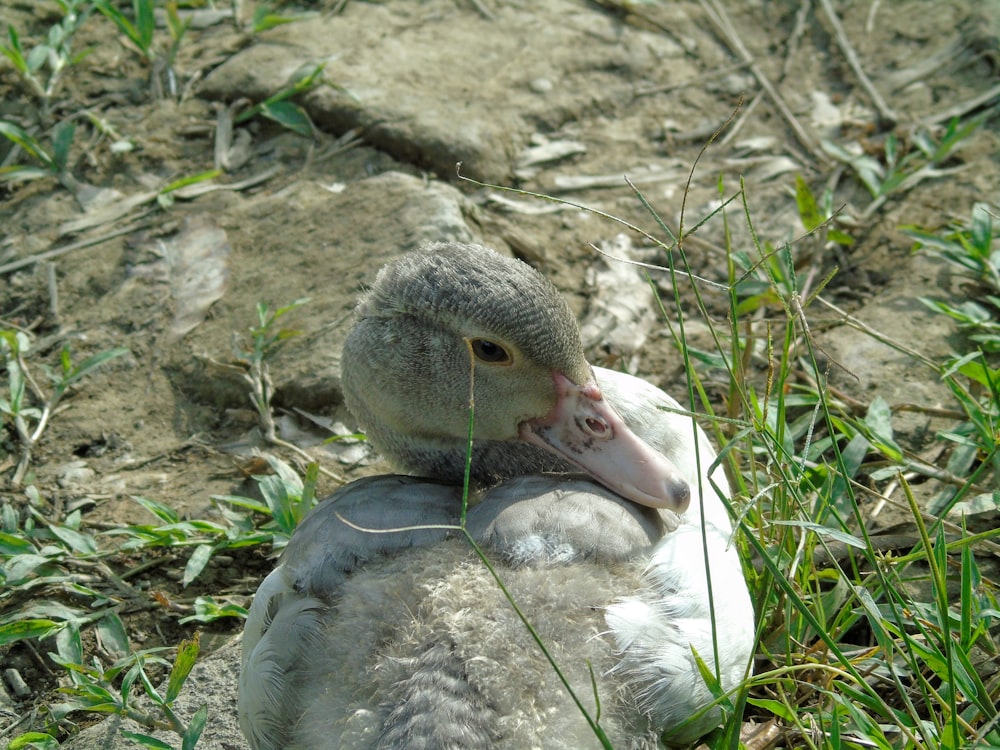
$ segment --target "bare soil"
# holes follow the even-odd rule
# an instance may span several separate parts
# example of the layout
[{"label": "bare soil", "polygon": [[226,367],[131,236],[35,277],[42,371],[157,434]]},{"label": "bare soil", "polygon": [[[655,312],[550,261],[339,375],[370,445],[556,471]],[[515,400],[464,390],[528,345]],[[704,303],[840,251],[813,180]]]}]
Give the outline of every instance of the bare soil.
[{"label": "bare soil", "polygon": [[[552,195],[621,218],[660,238],[665,235],[624,179],[627,175],[670,227],[692,228],[718,206],[718,182],[733,196],[742,178],[757,237],[776,246],[805,234],[793,199],[796,174],[819,196],[827,188],[856,244],[837,250],[809,236],[792,245],[805,293],[837,268],[824,296],[894,340],[941,360],[962,346],[950,322],[927,311],[916,298],[962,299],[963,289],[945,266],[914,255],[900,225],[940,228],[1000,194],[1000,144],[997,139],[1000,10],[978,0],[832,3],[854,52],[891,112],[880,112],[854,72],[820,3],[711,1],[634,4],[634,14],[615,3],[560,0],[542,3],[390,0],[382,3],[322,1],[280,11],[310,17],[254,36],[231,14],[187,31],[175,63],[176,92],[123,44],[120,33],[99,14],[87,20],[75,43],[93,51],[70,70],[48,121],[5,58],[0,60],[1,117],[36,131],[43,142],[53,121],[78,118],[70,169],[77,182],[104,190],[99,196],[43,179],[0,186],[0,327],[29,333],[36,377],[69,345],[76,360],[117,346],[129,350],[75,388],[39,442],[23,487],[10,482],[22,449],[10,424],[0,429],[0,500],[25,515],[25,485],[36,488],[52,521],[79,507],[89,530],[154,521],[133,496],[162,501],[186,518],[222,520],[212,495],[252,492],[252,458],[265,450],[301,466],[300,457],[263,441],[234,352],[244,351],[259,301],[275,307],[309,297],[286,321],[300,332],[270,362],[280,432],[346,480],[385,469],[336,443],[324,446],[316,418],[355,428],[339,397],[339,351],[356,295],[384,261],[423,242],[440,239],[476,240],[524,258],[552,278],[584,320],[600,315],[598,299],[644,293],[606,286],[594,244],[660,264],[667,258],[642,236],[596,213],[479,186],[461,176]],[[122,610],[136,646],[172,645],[199,629],[221,642],[241,624],[177,625],[198,594],[245,604],[271,564],[262,550],[222,555],[187,589],[178,584],[186,551],[125,554],[108,561],[117,574],[156,561],[129,582],[136,594]],[[894,405],[948,406],[948,395],[929,370],[843,325],[843,317],[815,305],[806,312],[824,353],[844,365],[830,374],[835,385],[863,406],[879,395]],[[915,131],[940,135],[953,107],[986,119],[934,176],[895,192],[870,214],[871,197],[850,171],[823,151],[824,139],[880,159],[891,133],[910,154]],[[592,344],[594,361],[625,361],[668,391],[682,388],[683,372],[667,326],[653,307],[637,316],[638,338],[623,324]],[[316,123],[313,137],[298,135],[261,116],[227,129],[224,114],[263,100],[323,61],[326,84],[296,98]],[[20,719],[51,699],[60,675],[32,646],[0,648],[2,666],[18,670],[32,694],[0,704],[0,733],[24,731]],[[726,282],[725,225],[718,213],[685,244],[697,275]],[[935,432],[951,423],[932,414],[899,410],[894,425],[905,448],[946,461]],[[55,3],[10,1],[0,19],[38,41],[56,19]],[[215,192],[181,195],[167,207],[137,197],[216,167]],[[726,210],[737,248],[754,253],[739,200]],[[725,328],[728,296],[704,284],[710,317]],[[712,349],[705,322],[690,318],[692,345]],[[754,325],[780,324],[784,312],[775,306],[758,311]],[[761,80],[769,80],[790,112],[783,116]],[[891,505],[872,527],[894,524]],[[669,296],[671,280],[662,273],[654,279]],[[338,481],[322,477],[321,492],[335,490]],[[923,500],[940,489],[925,482]]]}]

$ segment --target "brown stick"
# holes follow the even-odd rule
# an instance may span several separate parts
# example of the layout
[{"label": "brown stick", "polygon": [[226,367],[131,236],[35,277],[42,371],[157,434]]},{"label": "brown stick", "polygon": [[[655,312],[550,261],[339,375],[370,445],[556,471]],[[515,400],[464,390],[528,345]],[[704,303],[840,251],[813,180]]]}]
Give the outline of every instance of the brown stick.
[{"label": "brown stick", "polygon": [[127,227],[96,237],[82,240],[11,262],[0,267],[0,274],[11,272],[38,262],[61,256],[76,250],[86,248],[129,233],[149,224],[148,221],[140,224],[133,224]]},{"label": "brown stick", "polygon": [[829,0],[819,0],[820,5],[824,12],[834,32],[835,37],[847,61],[878,112],[881,119],[893,126],[899,121],[897,114],[892,110],[874,86],[861,66],[860,61],[846,33]]}]

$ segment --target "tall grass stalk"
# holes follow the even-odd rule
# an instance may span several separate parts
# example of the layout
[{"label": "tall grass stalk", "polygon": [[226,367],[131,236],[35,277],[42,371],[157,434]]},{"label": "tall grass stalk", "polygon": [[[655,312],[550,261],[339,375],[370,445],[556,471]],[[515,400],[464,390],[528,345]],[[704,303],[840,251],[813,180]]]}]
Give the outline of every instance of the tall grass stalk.
[{"label": "tall grass stalk", "polygon": [[[758,608],[759,663],[765,670],[747,681],[753,713],[783,722],[789,744],[815,747],[954,748],[1000,743],[997,724],[998,681],[987,684],[976,671],[975,652],[997,659],[995,584],[982,577],[974,555],[977,543],[998,538],[1000,530],[948,539],[943,524],[917,506],[904,476],[905,457],[896,454],[896,477],[903,486],[919,540],[908,553],[897,557],[879,552],[867,529],[858,481],[867,455],[893,452],[870,438],[874,430],[855,429],[827,386],[830,365],[824,365],[808,324],[808,303],[798,286],[791,246],[773,248],[758,240],[742,183],[738,192],[752,245],[749,253],[734,248],[726,208],[733,201],[720,194],[729,277],[727,323],[716,322],[697,282],[688,287],[698,315],[709,323],[726,400],[718,417],[701,370],[694,366],[706,356],[689,348],[683,327],[691,313],[684,309],[679,288],[695,277],[681,236],[674,236],[644,196],[633,189],[662,232],[673,299],[671,331],[687,372],[690,409],[708,411],[734,491],[730,511],[738,518],[747,576]],[[751,322],[740,289],[752,278],[767,283],[770,303],[762,323]],[[749,367],[758,339],[764,340],[767,373],[760,377]],[[737,722],[731,723],[711,747],[738,747]],[[804,385],[795,372],[805,370],[816,387]],[[992,462],[989,454],[976,470],[983,473]],[[830,546],[836,541],[843,549],[839,554]]]}]

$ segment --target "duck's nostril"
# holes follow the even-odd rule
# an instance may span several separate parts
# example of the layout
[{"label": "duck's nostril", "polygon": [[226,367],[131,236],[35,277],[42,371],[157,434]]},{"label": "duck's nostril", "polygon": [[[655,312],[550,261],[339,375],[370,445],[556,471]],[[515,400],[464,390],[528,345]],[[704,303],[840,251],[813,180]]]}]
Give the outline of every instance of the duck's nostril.
[{"label": "duck's nostril", "polygon": [[611,433],[609,425],[604,421],[600,419],[592,417],[588,417],[585,421],[586,428],[591,434],[597,437],[610,437]]}]

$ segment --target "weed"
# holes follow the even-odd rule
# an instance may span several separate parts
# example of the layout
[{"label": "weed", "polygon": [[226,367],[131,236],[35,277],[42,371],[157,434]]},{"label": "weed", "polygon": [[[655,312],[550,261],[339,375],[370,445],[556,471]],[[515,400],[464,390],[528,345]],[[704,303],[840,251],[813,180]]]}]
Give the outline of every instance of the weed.
[{"label": "weed", "polygon": [[179,49],[189,27],[190,21],[182,20],[177,10],[177,2],[169,1],[164,4],[167,25],[170,41],[163,52],[155,42],[156,30],[154,0],[132,0],[132,13],[131,18],[108,0],[94,0],[96,9],[115,24],[125,39],[125,44],[153,69],[152,80],[156,98],[163,98],[164,92],[175,99],[180,93],[174,66]]},{"label": "weed", "polygon": [[262,433],[268,442],[274,443],[278,440],[276,428],[271,411],[271,399],[273,395],[273,385],[270,377],[268,361],[282,344],[291,338],[299,335],[299,331],[277,327],[281,318],[309,301],[306,297],[272,311],[266,303],[258,303],[256,308],[257,324],[249,329],[250,337],[250,347],[239,346],[234,353],[237,361],[246,369],[242,377],[251,386],[250,399],[259,417]]},{"label": "weed", "polygon": [[[157,694],[145,670],[147,663],[169,665],[157,655],[166,648],[133,652],[119,613],[120,606],[94,586],[93,570],[116,586],[119,594],[135,597],[136,593],[110,570],[103,559],[118,553],[100,551],[96,537],[83,529],[80,510],[74,511],[59,523],[48,520],[43,510],[45,502],[33,486],[25,490],[28,501],[23,522],[10,504],[0,505],[0,577],[4,615],[0,619],[0,647],[20,641],[54,639],[57,651],[48,657],[66,670],[70,685],[59,689],[67,700],[47,707],[47,730],[27,732],[11,741],[9,748],[58,748],[55,732],[73,711],[86,711],[127,716],[152,729],[171,729],[184,738],[184,747],[192,747],[205,723],[203,712],[186,725],[172,712],[173,703],[197,655],[197,641],[181,644],[171,672],[166,697]],[[93,625],[101,657],[85,662],[81,638],[81,628]],[[135,708],[130,699],[131,687],[138,678],[156,710],[152,713]],[[89,600],[89,607],[63,604],[56,597],[74,601]],[[141,734],[132,738],[149,747],[165,747],[145,740]],[[101,663],[106,657],[112,662],[108,668]]]},{"label": "weed", "polygon": [[825,240],[844,247],[849,247],[854,244],[854,239],[848,232],[830,225],[836,217],[833,202],[833,192],[829,189],[825,190],[820,200],[817,200],[805,180],[797,175],[795,195],[799,215],[805,229],[809,232],[824,230]]},{"label": "weed", "polygon": [[53,98],[60,88],[65,71],[86,56],[91,50],[76,54],[72,51],[73,38],[92,11],[91,1],[87,0],[56,0],[63,15],[59,22],[50,27],[45,40],[28,49],[22,44],[20,35],[12,24],[7,27],[7,44],[0,45],[0,53],[7,57],[29,90],[42,104],[42,122],[48,121]]},{"label": "weed", "polygon": [[[160,525],[140,524],[107,531],[107,535],[122,538],[119,549],[123,551],[158,548],[169,549],[194,548],[186,562],[181,582],[186,587],[201,574],[212,557],[221,551],[268,544],[274,551],[283,548],[300,521],[315,503],[315,492],[319,468],[317,464],[309,464],[304,480],[287,464],[269,455],[267,463],[272,473],[254,475],[262,500],[236,495],[212,496],[226,523],[203,520],[183,520],[172,508],[148,498],[134,497],[135,501],[161,521]],[[225,617],[246,615],[244,609],[227,605],[220,606],[207,599],[196,605],[196,615],[187,618],[205,622]],[[261,514],[270,519],[260,526],[253,514]]]},{"label": "weed", "polygon": [[259,115],[267,118],[300,135],[307,137],[313,137],[315,130],[313,123],[304,109],[289,99],[295,96],[310,91],[323,83],[323,75],[326,62],[314,66],[295,79],[288,85],[258,104],[238,114],[234,119],[237,124],[247,121]]},{"label": "weed", "polygon": [[315,134],[315,128],[306,110],[289,99],[308,92],[321,85],[330,86],[353,99],[357,99],[348,89],[324,79],[325,61],[319,64],[306,66],[292,78],[292,82],[258,104],[238,114],[234,119],[237,124],[247,121],[259,115],[271,119],[287,129],[304,136],[311,137]]},{"label": "weed", "polygon": [[[720,210],[728,267],[727,284],[697,284],[685,250],[685,235],[675,235],[637,188],[632,188],[657,225],[660,236],[606,215],[660,247],[668,261],[664,272],[674,291],[671,331],[687,377],[690,409],[708,413],[734,493],[729,506],[740,527],[735,541],[755,564],[744,567],[758,614],[758,674],[747,679],[725,726],[705,740],[711,748],[737,748],[743,703],[761,720],[783,728],[785,746],[900,749],[1000,746],[1000,687],[996,680],[998,621],[997,584],[981,574],[976,552],[995,553],[1000,528],[974,534],[939,518],[950,510],[995,508],[1000,501],[996,491],[970,497],[989,474],[1000,477],[1000,442],[997,438],[1000,372],[987,368],[978,352],[941,364],[919,359],[947,383],[968,419],[945,435],[956,442],[947,471],[927,466],[897,445],[889,405],[876,397],[859,416],[856,403],[845,405],[827,385],[828,368],[810,329],[807,313],[825,284],[809,294],[803,289],[790,245],[774,246],[758,238],[742,185],[736,195],[726,196],[720,180]],[[868,500],[889,501],[877,488],[893,481],[903,488],[915,534],[888,551],[869,533],[865,511]],[[958,482],[926,510],[918,508],[906,478],[909,472]],[[715,350],[699,352],[689,345],[684,332],[691,305],[677,291],[683,287],[691,293],[698,316],[708,323]],[[747,249],[734,247],[726,207],[741,200],[750,238]],[[822,215],[800,184],[798,204],[804,226],[815,228]],[[929,156],[942,159],[969,130],[955,127]],[[722,382],[724,413],[718,413],[703,377]],[[729,310],[713,316],[706,298],[721,288]],[[967,379],[979,385],[979,398],[962,383]],[[980,217],[977,243],[988,233]],[[767,371],[758,376],[761,359]]]},{"label": "weed", "polygon": [[13,487],[20,487],[29,466],[32,452],[47,427],[56,407],[72,386],[110,360],[128,353],[126,348],[116,348],[95,354],[78,364],[74,364],[68,346],[60,350],[59,371],[48,373],[51,384],[51,391],[46,393],[31,374],[25,358],[30,348],[30,339],[23,332],[12,330],[0,330],[0,352],[4,354],[9,383],[9,398],[0,398],[0,410],[6,421],[12,423],[21,446],[21,456],[11,480]]},{"label": "weed", "polygon": [[150,64],[156,59],[156,53],[153,47],[155,28],[154,6],[152,0],[133,0],[132,5],[133,14],[131,19],[113,4],[105,0],[98,0],[95,4],[98,11],[113,22],[126,39],[128,46],[145,61]]},{"label": "weed", "polygon": [[[208,714],[207,705],[202,705],[187,724],[174,712],[174,704],[197,658],[199,651],[198,639],[186,640],[179,645],[173,664],[158,655],[168,649],[160,648],[129,653],[128,640],[123,629],[114,634],[115,646],[127,653],[105,668],[96,658],[93,664],[85,663],[79,630],[67,627],[57,639],[57,652],[48,654],[51,660],[66,669],[72,684],[59,690],[67,697],[64,702],[50,707],[51,719],[57,723],[73,711],[88,711],[126,717],[151,730],[171,731],[180,737],[183,749],[194,748],[204,728]],[[146,670],[148,663],[170,668],[166,689],[162,695],[153,684]],[[137,732],[122,732],[123,736],[144,747],[160,750],[171,747],[155,737]],[[133,685],[139,682],[153,710],[145,710],[134,703],[131,694]],[[48,735],[54,742],[56,737]]]},{"label": "weed", "polygon": [[252,33],[255,35],[279,26],[308,18],[309,16],[305,14],[289,15],[283,15],[275,12],[274,7],[269,3],[260,3],[254,10],[252,22]]},{"label": "weed", "polygon": [[951,475],[970,478],[957,488],[942,491],[929,506],[932,513],[946,513],[959,506],[968,512],[990,509],[1000,503],[1000,492],[971,494],[980,474],[991,471],[994,477],[1000,476],[1000,457],[997,446],[1000,442],[1000,367],[996,366],[996,356],[1000,351],[1000,249],[996,249],[992,212],[987,204],[975,203],[968,222],[955,224],[945,231],[934,233],[911,225],[902,227],[903,233],[915,240],[914,251],[924,250],[947,263],[969,282],[968,298],[958,304],[921,297],[921,302],[933,310],[952,318],[974,349],[945,362],[941,376],[967,419],[938,436],[952,445],[946,469]]},{"label": "weed", "polygon": [[33,160],[36,164],[8,164],[0,167],[0,182],[11,182],[50,177],[54,177],[69,188],[76,184],[70,174],[68,166],[69,154],[75,132],[75,124],[71,121],[63,121],[52,128],[51,149],[47,149],[36,137],[16,124],[0,120],[0,133]]},{"label": "weed", "polygon": [[922,302],[933,310],[953,318],[970,340],[989,354],[1000,354],[1000,246],[996,247],[993,225],[993,216],[988,205],[977,202],[973,207],[969,223],[955,225],[943,232],[933,233],[911,225],[900,227],[904,234],[915,240],[913,251],[925,250],[934,256],[949,263],[959,275],[972,282],[967,299],[958,305],[922,298]]},{"label": "weed", "polygon": [[156,196],[156,201],[162,209],[167,210],[173,206],[177,196],[181,195],[184,188],[209,182],[222,175],[222,170],[212,169],[180,178],[159,189]]},{"label": "weed", "polygon": [[[749,279],[757,278],[767,293],[753,287],[755,303],[773,308],[783,317],[778,347],[767,332],[768,377],[763,386],[755,382],[740,353],[753,346],[750,328],[717,332],[720,339],[734,342],[716,361],[728,368],[731,399],[728,415],[741,425],[723,451],[732,462],[738,497],[754,500],[742,509],[743,543],[764,568],[746,571],[760,608],[761,647],[774,669],[752,679],[749,703],[789,722],[803,740],[818,728],[831,740],[880,747],[956,747],[975,735],[996,742],[996,690],[979,681],[967,655],[976,649],[997,653],[991,634],[998,616],[994,592],[984,585],[973,553],[974,537],[945,538],[943,524],[932,519],[929,527],[909,494],[903,471],[919,470],[894,440],[888,404],[874,399],[863,417],[854,416],[829,393],[806,317],[809,301],[802,299],[791,254],[758,245],[755,256],[731,264],[731,281],[730,320],[740,321]],[[886,559],[866,531],[860,479],[897,480],[907,489],[908,510],[921,533],[906,556]],[[994,379],[988,400],[974,404],[946,366],[939,371],[972,414],[1000,405]],[[958,568],[965,585],[957,602],[943,593],[945,567]],[[921,597],[919,583],[930,585],[931,599]],[[805,384],[795,380],[797,370],[811,375]],[[830,547],[834,541],[844,545],[844,553]],[[957,629],[966,637],[954,646]],[[996,460],[995,436],[989,454]],[[930,512],[947,512],[943,504]],[[910,696],[914,685],[921,699]]]},{"label": "weed", "polygon": [[[285,546],[296,528],[306,514],[316,503],[316,489],[320,466],[314,462],[308,465],[302,478],[286,463],[269,456],[267,461],[273,473],[254,476],[263,502],[242,496],[225,495],[213,496],[213,500],[269,517],[271,519],[256,530],[261,540],[271,544],[274,550],[280,550]],[[245,527],[248,519],[236,511],[236,515],[226,514],[234,524]]]},{"label": "weed", "polygon": [[898,137],[893,133],[887,135],[882,145],[881,159],[877,159],[865,153],[860,147],[852,149],[843,147],[830,141],[822,142],[823,150],[835,159],[849,166],[868,191],[874,200],[863,212],[863,217],[871,216],[890,195],[906,191],[925,179],[942,176],[948,172],[939,166],[952,157],[955,152],[984,122],[981,117],[962,122],[956,118],[951,121],[939,138],[935,138],[929,130],[917,129],[909,140],[912,149],[904,149]]},{"label": "weed", "polygon": [[[4,582],[1,598],[5,613],[0,619],[0,646],[28,638],[47,638],[70,626],[78,627],[85,623],[103,621],[111,626],[118,619],[114,607],[109,606],[107,597],[89,586],[87,577],[78,571],[90,567],[101,567],[97,542],[94,536],[81,528],[81,513],[75,510],[59,523],[48,520],[43,510],[45,502],[34,486],[25,488],[26,501],[23,520],[11,504],[0,505],[0,581]],[[64,594],[73,600],[88,599],[94,611],[66,605],[48,598],[49,592]]]}]

